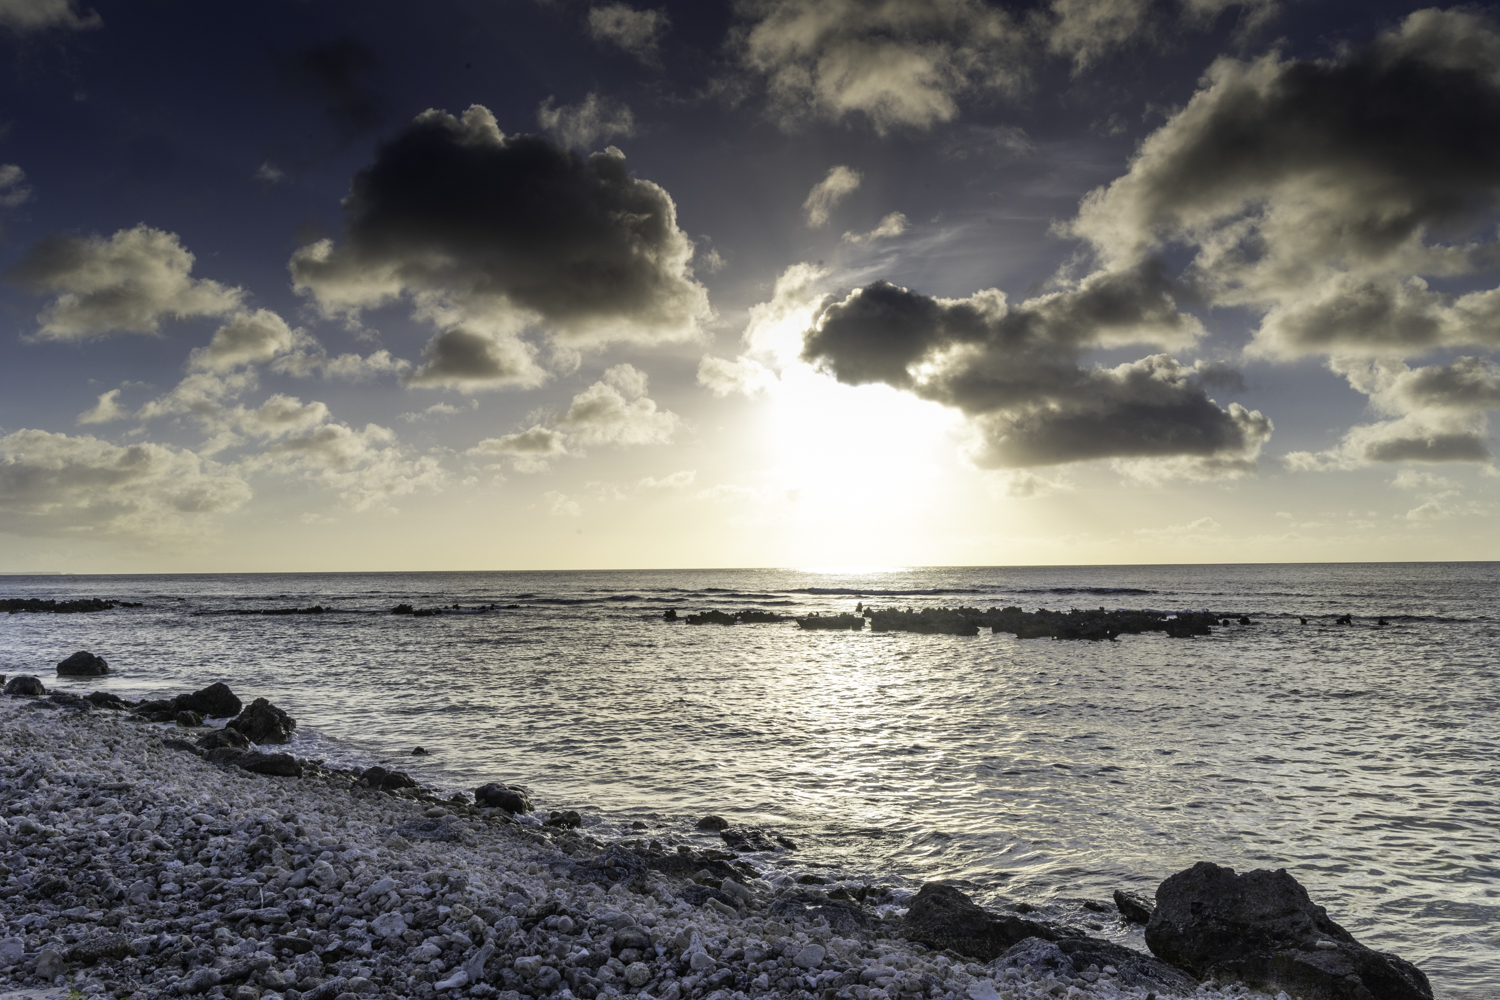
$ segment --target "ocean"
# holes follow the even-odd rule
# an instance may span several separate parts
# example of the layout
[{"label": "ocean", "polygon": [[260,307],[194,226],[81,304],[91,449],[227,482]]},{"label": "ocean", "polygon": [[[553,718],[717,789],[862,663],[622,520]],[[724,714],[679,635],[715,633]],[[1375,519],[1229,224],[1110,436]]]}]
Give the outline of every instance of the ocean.
[{"label": "ocean", "polygon": [[[1123,888],[1150,894],[1162,878],[1203,859],[1240,869],[1286,867],[1360,941],[1418,963],[1443,999],[1500,996],[1500,563],[0,577],[0,597],[125,599],[145,605],[87,614],[0,615],[0,673],[35,673],[56,690],[106,689],[131,698],[181,692],[223,679],[245,700],[264,695],[300,721],[293,753],[334,763],[397,767],[446,790],[497,780],[528,785],[540,809],[578,809],[599,839],[648,836],[707,845],[717,838],[693,827],[705,813],[787,834],[799,848],[758,862],[913,890],[927,879],[951,880],[982,901],[1025,900],[1051,914],[1089,920],[1081,905]],[[663,611],[758,609],[792,615],[853,611],[859,603],[884,608],[941,606],[1209,610],[1255,621],[1185,640],[1152,633],[1105,642],[800,630],[795,623],[696,626],[663,621]],[[54,663],[80,648],[105,656],[114,672],[100,679],[56,679]],[[319,615],[234,615],[233,611],[319,606]],[[398,603],[450,610],[427,618],[388,613]],[[1103,933],[1140,947],[1140,935],[1102,920]]]}]

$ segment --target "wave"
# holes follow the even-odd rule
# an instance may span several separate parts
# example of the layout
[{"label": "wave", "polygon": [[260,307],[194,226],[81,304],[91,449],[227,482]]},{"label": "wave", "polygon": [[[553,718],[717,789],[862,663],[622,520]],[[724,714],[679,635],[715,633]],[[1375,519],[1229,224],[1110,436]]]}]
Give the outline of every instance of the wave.
[{"label": "wave", "polygon": [[937,596],[953,594],[979,594],[996,592],[997,588],[946,588],[900,589],[832,588],[809,587],[790,589],[786,593],[826,596]]},{"label": "wave", "polygon": [[1078,587],[1059,587],[1019,589],[1011,592],[1021,594],[1131,594],[1144,595],[1161,593],[1157,590],[1129,587],[1098,587],[1080,586]]}]

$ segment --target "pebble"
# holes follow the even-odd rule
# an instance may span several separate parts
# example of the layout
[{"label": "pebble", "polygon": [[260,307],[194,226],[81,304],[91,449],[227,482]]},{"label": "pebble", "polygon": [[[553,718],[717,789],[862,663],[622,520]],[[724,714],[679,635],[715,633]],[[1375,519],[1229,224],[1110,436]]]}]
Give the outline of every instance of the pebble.
[{"label": "pebble", "polygon": [[[212,1000],[367,1000],[371,998],[515,1000],[519,994],[593,1000],[627,992],[664,1000],[782,995],[878,1000],[917,995],[938,1000],[1048,1000],[1052,997],[1143,1000],[1146,991],[1123,987],[1107,968],[1094,981],[1003,977],[978,963],[956,961],[890,935],[891,924],[871,912],[871,928],[836,935],[826,923],[769,915],[770,903],[810,891],[776,871],[762,879],[711,879],[737,903],[693,906],[677,897],[691,882],[647,871],[613,887],[623,868],[588,867],[606,848],[579,830],[531,826],[499,809],[444,803],[410,789],[387,793],[358,786],[358,774],[305,766],[303,778],[264,776],[218,766],[162,742],[165,731],[110,712],[34,713],[19,699],[0,697],[0,962],[0,993],[30,990],[41,1000],[59,977],[86,997],[167,1000],[210,992]],[[445,840],[396,835],[442,819]]]}]

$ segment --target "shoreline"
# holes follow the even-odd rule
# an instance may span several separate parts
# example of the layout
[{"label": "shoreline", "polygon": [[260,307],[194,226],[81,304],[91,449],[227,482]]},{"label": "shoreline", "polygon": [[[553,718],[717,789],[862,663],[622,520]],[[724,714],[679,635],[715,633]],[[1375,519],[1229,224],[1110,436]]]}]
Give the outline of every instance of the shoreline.
[{"label": "shoreline", "polygon": [[738,1000],[764,995],[825,1000],[1042,1000],[1054,997],[1238,997],[1267,1000],[1279,994],[1195,981],[1151,957],[1093,938],[1104,961],[1058,965],[1056,947],[1025,962],[1010,954],[988,962],[912,940],[903,897],[884,897],[855,882],[803,885],[783,873],[758,870],[730,851],[658,850],[601,842],[568,825],[539,827],[519,822],[506,811],[386,780],[372,768],[362,776],[390,789],[362,787],[361,773],[297,761],[300,777],[250,773],[220,750],[217,764],[171,734],[118,711],[77,709],[45,698],[0,697],[0,837],[8,859],[0,878],[0,979],[5,991],[71,987],[87,996],[155,998],[204,994],[226,1000],[352,1000],[368,996],[510,1000],[528,996]]}]

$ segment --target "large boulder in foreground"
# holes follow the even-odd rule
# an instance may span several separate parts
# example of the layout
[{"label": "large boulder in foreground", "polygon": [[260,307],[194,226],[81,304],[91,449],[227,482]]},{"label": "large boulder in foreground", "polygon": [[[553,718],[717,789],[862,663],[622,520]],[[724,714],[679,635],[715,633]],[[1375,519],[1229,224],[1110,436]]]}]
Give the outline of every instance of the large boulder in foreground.
[{"label": "large boulder in foreground", "polygon": [[1156,908],[1145,931],[1146,945],[1160,958],[1200,976],[1242,981],[1257,988],[1285,990],[1307,1000],[1431,1000],[1433,994],[1426,976],[1408,961],[1364,946],[1311,901],[1305,889],[1285,870],[1254,870],[1238,876],[1231,868],[1202,862],[1161,882],[1156,894]]},{"label": "large boulder in foreground", "polygon": [[926,883],[911,902],[900,933],[905,937],[939,950],[945,948],[985,962],[995,959],[1026,938],[1039,938],[1050,942],[1071,935],[1067,930],[1044,923],[1026,920],[1010,914],[994,914],[978,906],[964,893],[952,887],[936,883]]},{"label": "large boulder in foreground", "polygon": [[21,675],[11,678],[5,685],[3,691],[4,695],[19,696],[39,696],[46,694],[46,689],[40,680],[34,676],[26,675]]},{"label": "large boulder in foreground", "polygon": [[257,698],[226,726],[235,729],[257,744],[283,744],[289,742],[296,723],[287,713],[271,704],[264,698]]},{"label": "large boulder in foreground", "polygon": [[56,669],[58,676],[101,676],[107,674],[109,670],[107,663],[103,658],[86,651],[78,651],[57,664]]}]

